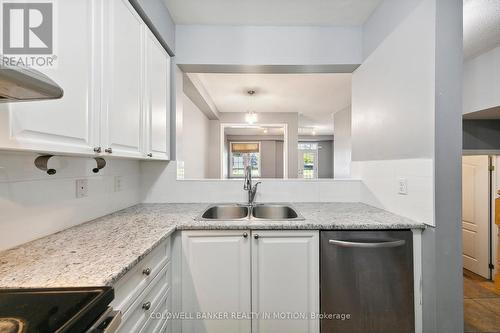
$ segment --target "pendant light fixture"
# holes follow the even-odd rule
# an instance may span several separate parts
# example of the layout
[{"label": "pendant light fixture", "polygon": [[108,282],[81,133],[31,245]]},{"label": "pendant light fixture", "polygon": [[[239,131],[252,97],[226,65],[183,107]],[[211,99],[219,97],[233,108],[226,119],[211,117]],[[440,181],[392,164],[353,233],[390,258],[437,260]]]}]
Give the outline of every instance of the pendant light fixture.
[{"label": "pendant light fixture", "polygon": [[[255,110],[251,107],[245,116],[245,121],[249,124],[253,124],[257,122],[258,118],[257,114],[252,110]],[[249,90],[247,92],[250,97],[251,101],[251,106],[254,106],[255,90]]]}]

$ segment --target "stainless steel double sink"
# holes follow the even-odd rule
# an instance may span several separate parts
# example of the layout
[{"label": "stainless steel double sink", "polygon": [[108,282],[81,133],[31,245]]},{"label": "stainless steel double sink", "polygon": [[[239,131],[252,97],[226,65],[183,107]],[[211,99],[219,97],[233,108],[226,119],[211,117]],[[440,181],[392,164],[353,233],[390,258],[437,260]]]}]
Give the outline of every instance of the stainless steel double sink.
[{"label": "stainless steel double sink", "polygon": [[218,205],[211,205],[196,219],[202,221],[232,221],[251,220],[262,221],[266,220],[271,221],[305,220],[290,204],[257,204],[252,206],[240,204],[220,204]]}]

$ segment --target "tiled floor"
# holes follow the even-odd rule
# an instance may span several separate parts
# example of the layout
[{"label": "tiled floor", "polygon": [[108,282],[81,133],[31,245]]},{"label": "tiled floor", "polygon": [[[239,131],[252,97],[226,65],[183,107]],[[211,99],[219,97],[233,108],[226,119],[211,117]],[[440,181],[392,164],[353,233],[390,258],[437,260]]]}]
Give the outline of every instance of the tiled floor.
[{"label": "tiled floor", "polygon": [[496,332],[500,333],[500,295],[495,293],[493,283],[469,271],[464,270],[464,332],[471,333],[471,332],[492,333]]}]

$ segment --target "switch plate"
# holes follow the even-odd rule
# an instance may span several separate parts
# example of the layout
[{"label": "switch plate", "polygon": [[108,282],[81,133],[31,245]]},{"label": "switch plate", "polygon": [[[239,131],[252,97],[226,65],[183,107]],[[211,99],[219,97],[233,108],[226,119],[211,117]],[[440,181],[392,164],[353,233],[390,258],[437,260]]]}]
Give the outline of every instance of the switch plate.
[{"label": "switch plate", "polygon": [[398,184],[399,189],[398,193],[402,195],[407,195],[408,193],[408,180],[405,178],[399,178],[399,186]]},{"label": "switch plate", "polygon": [[117,192],[122,191],[123,189],[122,184],[123,186],[122,177],[120,176],[115,176],[114,179],[114,191]]},{"label": "switch plate", "polygon": [[78,179],[80,180],[76,180],[76,198],[80,198],[87,197],[88,195],[88,180],[86,179]]}]

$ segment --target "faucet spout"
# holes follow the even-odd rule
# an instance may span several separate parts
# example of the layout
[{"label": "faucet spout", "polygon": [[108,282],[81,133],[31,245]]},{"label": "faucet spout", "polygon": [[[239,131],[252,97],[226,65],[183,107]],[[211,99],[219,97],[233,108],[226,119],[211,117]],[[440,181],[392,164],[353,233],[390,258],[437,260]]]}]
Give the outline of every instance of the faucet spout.
[{"label": "faucet spout", "polygon": [[249,194],[250,196],[249,200],[249,204],[253,206],[254,204],[255,198],[257,191],[258,185],[262,183],[261,182],[257,182],[252,188]]},{"label": "faucet spout", "polygon": [[245,169],[245,177],[243,189],[248,192],[248,205],[253,207],[258,185],[262,182],[258,182],[254,185],[252,185],[252,183],[251,166],[247,166]]},{"label": "faucet spout", "polygon": [[251,189],[252,185],[251,167],[252,166],[247,166],[245,169],[245,175],[244,186],[244,190],[246,190],[247,191]]}]

